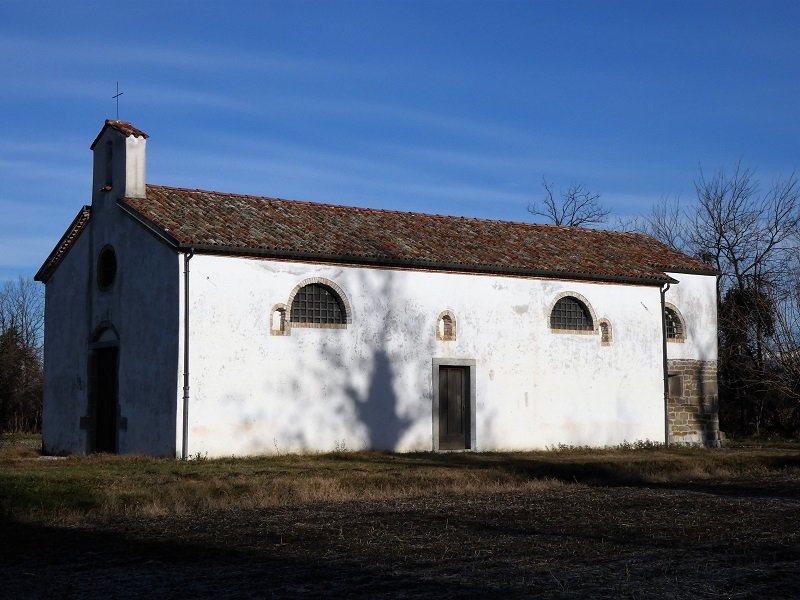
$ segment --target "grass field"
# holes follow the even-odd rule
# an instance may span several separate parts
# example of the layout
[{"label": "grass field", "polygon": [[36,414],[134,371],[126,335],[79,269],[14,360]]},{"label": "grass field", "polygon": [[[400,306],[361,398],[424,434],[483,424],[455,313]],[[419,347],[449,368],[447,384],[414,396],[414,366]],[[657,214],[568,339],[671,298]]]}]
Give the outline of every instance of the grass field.
[{"label": "grass field", "polygon": [[533,597],[790,598],[800,596],[800,445],[715,450],[643,448],[593,450],[569,448],[539,453],[488,453],[408,454],[354,453],[183,461],[97,455],[53,460],[40,458],[33,444],[6,443],[0,443],[0,570],[8,597],[144,596],[175,597],[445,597]]}]

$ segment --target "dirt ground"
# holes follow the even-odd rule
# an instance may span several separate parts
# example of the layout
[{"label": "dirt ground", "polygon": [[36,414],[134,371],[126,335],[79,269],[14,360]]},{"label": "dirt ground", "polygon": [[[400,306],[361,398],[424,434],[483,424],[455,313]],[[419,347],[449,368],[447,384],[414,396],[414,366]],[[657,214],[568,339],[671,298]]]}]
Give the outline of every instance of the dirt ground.
[{"label": "dirt ground", "polygon": [[612,487],[565,483],[534,492],[432,495],[403,500],[314,504],[265,511],[221,511],[175,517],[123,519],[89,527],[47,527],[0,520],[0,596],[7,598],[149,597],[168,598],[292,598],[296,597],[401,598],[526,598],[800,598],[800,474],[729,480],[723,483],[650,484]]}]

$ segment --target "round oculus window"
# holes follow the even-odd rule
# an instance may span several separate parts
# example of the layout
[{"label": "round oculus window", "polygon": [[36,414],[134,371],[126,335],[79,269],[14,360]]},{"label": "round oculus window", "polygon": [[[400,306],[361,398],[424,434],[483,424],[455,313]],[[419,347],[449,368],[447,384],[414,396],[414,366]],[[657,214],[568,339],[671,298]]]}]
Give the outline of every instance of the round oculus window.
[{"label": "round oculus window", "polygon": [[110,246],[105,246],[101,251],[98,259],[97,268],[97,279],[98,287],[102,290],[110,288],[114,281],[117,271],[117,261],[114,249]]}]

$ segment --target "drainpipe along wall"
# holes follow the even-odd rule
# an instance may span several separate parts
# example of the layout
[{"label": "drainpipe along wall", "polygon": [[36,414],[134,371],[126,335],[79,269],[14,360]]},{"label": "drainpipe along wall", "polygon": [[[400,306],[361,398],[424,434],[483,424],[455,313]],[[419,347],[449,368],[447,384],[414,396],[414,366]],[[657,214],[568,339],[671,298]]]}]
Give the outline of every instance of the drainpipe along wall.
[{"label": "drainpipe along wall", "polygon": [[664,405],[665,431],[665,445],[670,444],[669,404],[669,380],[667,352],[666,320],[665,315],[665,294],[670,288],[670,284],[667,282],[661,290],[661,314],[662,336],[663,366]]},{"label": "drainpipe along wall", "polygon": [[189,292],[189,262],[194,255],[194,250],[192,247],[184,256],[184,349],[183,355],[184,360],[183,391],[183,412],[182,435],[182,451],[181,456],[184,461],[188,458],[188,427],[189,423],[188,419],[189,401]]}]

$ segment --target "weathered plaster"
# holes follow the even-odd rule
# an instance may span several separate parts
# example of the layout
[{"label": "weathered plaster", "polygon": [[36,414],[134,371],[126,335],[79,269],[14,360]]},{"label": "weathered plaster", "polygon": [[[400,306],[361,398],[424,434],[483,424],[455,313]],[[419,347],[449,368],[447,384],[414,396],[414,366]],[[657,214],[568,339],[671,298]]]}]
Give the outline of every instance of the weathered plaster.
[{"label": "weathered plaster", "polygon": [[[191,361],[190,453],[207,452],[211,455],[261,452],[373,448],[408,450],[431,450],[432,358],[472,359],[476,364],[476,446],[485,449],[523,449],[562,443],[604,445],[639,439],[663,440],[663,371],[660,338],[660,295],[657,287],[635,286],[330,266],[197,254],[191,261]],[[289,336],[269,335],[272,308],[286,302],[299,281],[320,277],[338,284],[352,308],[352,320],[346,329],[293,328]],[[555,334],[548,326],[553,299],[566,290],[582,295],[596,313],[614,324],[614,345],[602,347],[599,335]],[[455,341],[436,341],[436,319],[446,309],[458,316],[458,335]]]},{"label": "weathered plaster", "polygon": [[719,445],[717,370],[717,307],[716,277],[670,273],[680,283],[671,285],[664,300],[680,314],[684,328],[682,339],[667,342],[668,371],[671,391],[668,406],[670,443]]},{"label": "weathered plaster", "polygon": [[717,361],[717,315],[716,280],[715,276],[695,275],[679,273],[667,273],[680,282],[671,285],[665,296],[666,302],[675,306],[680,312],[685,325],[684,339],[680,342],[669,342],[667,349],[668,358],[713,361]]},{"label": "weathered plaster", "polygon": [[81,453],[86,451],[86,431],[80,428],[80,418],[85,414],[88,389],[87,359],[90,330],[88,297],[85,280],[90,269],[91,253],[90,234],[84,230],[51,277],[45,289],[44,397],[43,408],[43,444],[45,452],[54,454]]},{"label": "weathered plaster", "polygon": [[[118,448],[120,453],[145,453],[170,456],[175,454],[175,382],[178,375],[178,306],[179,260],[174,251],[158,241],[117,206],[116,199],[124,186],[115,181],[112,192],[93,189],[92,216],[86,228],[46,284],[45,365],[43,440],[46,451],[53,453],[80,453],[91,451],[92,416],[88,403],[88,361],[91,335],[101,326],[112,325],[119,337],[119,415]],[[116,279],[107,290],[99,290],[96,280],[96,262],[102,248],[107,245],[113,246],[117,260]],[[103,148],[106,138],[123,147],[135,138],[126,138],[108,128],[95,149]],[[114,160],[140,161],[138,176],[143,176],[143,154],[134,159],[130,153],[114,153]],[[125,171],[114,175],[125,178]]]}]

